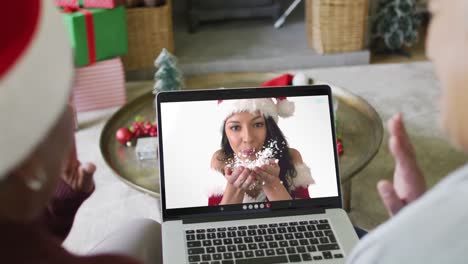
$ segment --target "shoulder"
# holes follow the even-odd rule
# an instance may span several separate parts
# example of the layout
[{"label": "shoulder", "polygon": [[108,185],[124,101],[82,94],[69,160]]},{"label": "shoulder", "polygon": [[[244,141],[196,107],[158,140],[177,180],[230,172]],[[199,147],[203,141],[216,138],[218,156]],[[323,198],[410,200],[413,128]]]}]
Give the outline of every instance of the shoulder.
[{"label": "shoulder", "polygon": [[295,171],[296,169],[297,174],[292,180],[291,188],[294,189],[301,187],[307,188],[310,185],[315,183],[315,181],[312,176],[310,168],[304,163],[301,155],[299,151],[293,148],[290,148],[289,151],[292,161]]},{"label": "shoulder", "polygon": [[224,169],[224,164],[225,166],[224,159],[225,159],[224,154],[223,155],[221,148],[214,153],[213,154],[211,160],[211,168],[219,171],[223,171]]},{"label": "shoulder", "polygon": [[[350,257],[350,263],[399,263],[403,262],[412,263],[464,263],[466,254],[464,248],[449,246],[461,243],[468,234],[468,227],[462,224],[468,222],[468,213],[460,208],[466,207],[466,191],[468,187],[468,172],[465,167],[464,171],[459,171],[449,176],[430,190],[420,198],[402,209],[399,213],[384,224],[378,227],[365,237],[355,248]],[[436,232],[432,232],[434,226],[440,227]],[[427,252],[439,252],[436,254],[427,254]],[[456,239],[452,234],[457,233]]]},{"label": "shoulder", "polygon": [[289,152],[292,160],[292,162],[294,165],[303,163],[302,157],[299,151],[293,148],[289,148]]}]

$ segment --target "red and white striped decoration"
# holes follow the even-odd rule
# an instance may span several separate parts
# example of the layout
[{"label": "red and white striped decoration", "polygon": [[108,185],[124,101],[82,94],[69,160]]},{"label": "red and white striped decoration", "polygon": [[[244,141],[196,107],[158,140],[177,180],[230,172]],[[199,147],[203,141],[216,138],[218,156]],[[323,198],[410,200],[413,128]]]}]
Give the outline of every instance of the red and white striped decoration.
[{"label": "red and white striped decoration", "polygon": [[80,7],[89,8],[104,8],[111,9],[123,4],[125,0],[54,0],[55,4],[60,7],[65,7],[76,8]]},{"label": "red and white striped decoration", "polygon": [[77,68],[75,71],[75,84],[73,88],[73,100],[77,112],[82,112],[125,105],[126,99],[125,79],[123,65],[120,58],[116,58],[99,62],[89,66]]}]

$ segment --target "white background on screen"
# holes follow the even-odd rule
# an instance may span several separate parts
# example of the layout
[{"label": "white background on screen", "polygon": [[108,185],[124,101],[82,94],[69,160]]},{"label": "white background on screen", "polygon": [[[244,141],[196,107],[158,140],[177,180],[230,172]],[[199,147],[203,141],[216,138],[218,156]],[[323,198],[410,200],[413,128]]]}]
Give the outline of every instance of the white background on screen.
[{"label": "white background on screen", "polygon": [[[207,206],[210,183],[207,179],[210,168],[210,163],[213,153],[220,148],[221,136],[222,117],[217,113],[217,101],[199,101],[193,102],[165,103],[161,104],[163,131],[166,203],[167,209],[203,206]],[[315,96],[313,97],[292,97],[288,99],[295,103],[296,110],[293,116],[285,119],[280,118],[278,124],[287,139],[290,146],[300,152],[305,163],[311,168],[311,172],[316,184],[309,186],[310,198],[338,196],[333,152],[333,146],[327,96]]]}]

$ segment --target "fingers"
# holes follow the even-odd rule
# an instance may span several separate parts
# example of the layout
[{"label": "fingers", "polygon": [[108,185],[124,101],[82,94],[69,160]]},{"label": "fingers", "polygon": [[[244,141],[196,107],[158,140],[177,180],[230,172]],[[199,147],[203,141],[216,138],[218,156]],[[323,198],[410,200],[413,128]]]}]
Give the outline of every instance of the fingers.
[{"label": "fingers", "polygon": [[414,156],[414,149],[403,122],[403,118],[401,113],[398,113],[391,118],[387,123],[390,135],[389,144],[390,150],[394,156],[399,156],[404,155],[413,158]]},{"label": "fingers", "polygon": [[279,178],[279,172],[280,170],[276,160],[270,160],[269,164],[266,164],[260,167],[256,167],[252,170],[242,167],[238,167],[233,170],[229,168],[225,168],[225,176],[228,182],[235,187],[240,189],[247,190],[259,179],[264,182],[267,183],[271,182],[275,179]]},{"label": "fingers", "polygon": [[228,166],[227,165],[224,169],[224,175],[231,175],[233,172],[232,168]]},{"label": "fingers", "polygon": [[256,175],[253,171],[247,168],[241,166],[239,167],[238,167],[233,170],[229,168],[225,168],[225,176],[228,182],[229,183],[233,186],[239,189],[241,189],[245,191],[249,189],[252,184],[257,180]]},{"label": "fingers", "polygon": [[248,190],[253,183],[257,180],[256,176],[254,172],[251,172],[248,176],[247,178],[240,188],[244,190]]},{"label": "fingers", "polygon": [[277,160],[270,160],[269,159],[268,164],[261,165],[260,167],[256,167],[253,169],[259,172],[259,173],[263,173],[274,174],[277,167],[279,167],[275,161]]},{"label": "fingers", "polygon": [[263,165],[260,167],[255,167],[254,170],[255,174],[258,175],[258,178],[263,181],[267,183],[271,182],[276,179],[280,177],[279,176],[280,169],[277,163],[277,160],[271,160],[270,159],[269,164]]},{"label": "fingers", "polygon": [[426,186],[424,176],[418,164],[413,145],[404,127],[403,121],[401,112],[391,118],[388,122],[388,126],[390,134],[389,143],[389,149],[395,161],[394,184],[394,188],[399,197],[407,202],[411,202],[421,196],[425,192]]},{"label": "fingers", "polygon": [[80,166],[78,170],[79,175],[78,180],[78,186],[80,186],[80,191],[89,193],[93,191],[94,189],[94,181],[93,176],[96,170],[96,166],[92,163],[85,163]]},{"label": "fingers", "polygon": [[96,170],[96,166],[92,163],[85,163],[80,166],[80,173],[81,173],[86,177],[92,177],[94,174]]},{"label": "fingers", "polygon": [[404,128],[403,122],[402,119],[402,113],[398,113],[394,115],[387,121],[387,125],[389,130],[392,135],[394,135],[398,134],[400,130],[398,129]]},{"label": "fingers", "polygon": [[401,200],[397,195],[394,188],[392,183],[386,180],[382,180],[378,182],[377,187],[380,196],[390,216],[392,216],[399,212],[405,205],[404,201]]},{"label": "fingers", "polygon": [[267,166],[265,165],[261,166],[263,167],[256,167],[255,166],[254,171],[258,176],[260,180],[265,180],[269,177],[271,177],[271,175],[267,172],[267,168],[263,166]]},{"label": "fingers", "polygon": [[227,180],[230,184],[234,184],[237,180],[240,174],[244,171],[244,167],[240,166],[241,167],[234,168],[234,170],[230,168],[225,168],[225,176]]},{"label": "fingers", "polygon": [[244,184],[251,173],[250,169],[244,168],[240,174],[239,174],[237,178],[233,183],[234,186],[238,188],[242,188],[243,184]]}]

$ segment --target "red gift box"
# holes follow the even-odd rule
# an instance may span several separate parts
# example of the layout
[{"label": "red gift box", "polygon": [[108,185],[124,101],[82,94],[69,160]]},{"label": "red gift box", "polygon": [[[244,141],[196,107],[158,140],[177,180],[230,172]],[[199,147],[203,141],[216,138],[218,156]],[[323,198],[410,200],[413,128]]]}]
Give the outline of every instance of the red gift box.
[{"label": "red gift box", "polygon": [[99,62],[92,65],[78,68],[75,69],[75,81],[72,93],[75,108],[77,112],[82,112],[125,105],[126,99],[125,77],[122,63],[120,58],[116,58]]},{"label": "red gift box", "polygon": [[76,8],[80,7],[91,8],[104,8],[111,9],[124,4],[124,0],[54,0],[55,4],[58,6],[63,7]]}]

